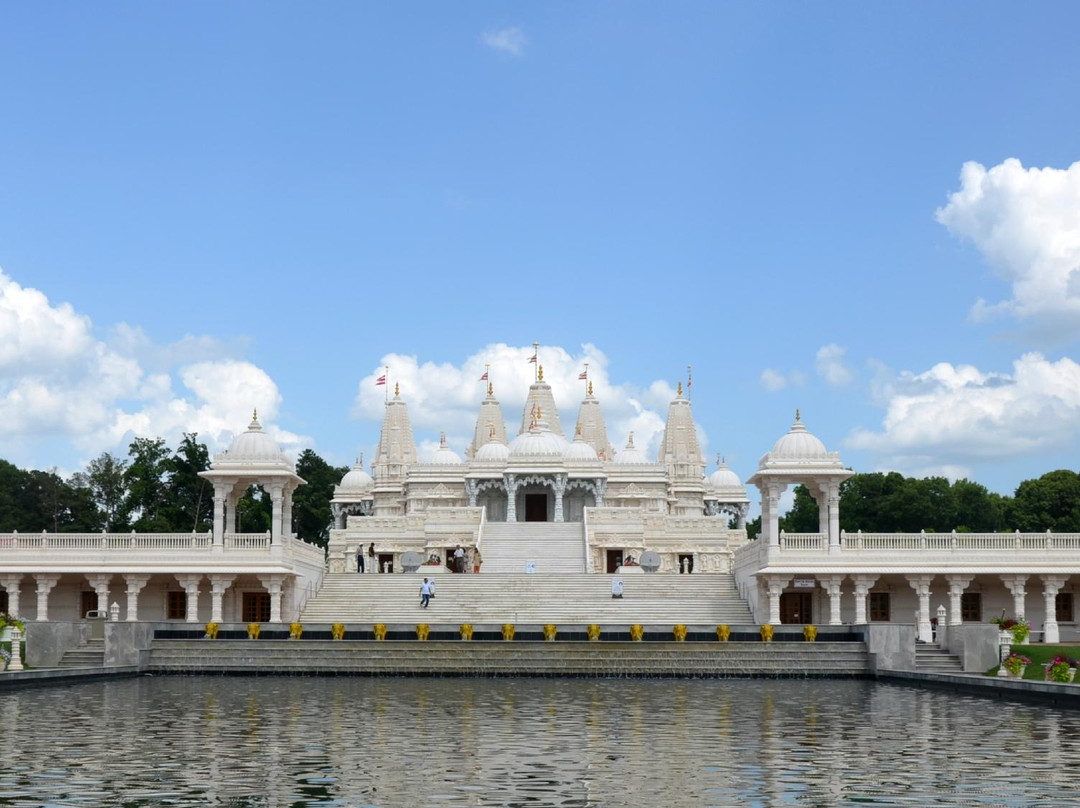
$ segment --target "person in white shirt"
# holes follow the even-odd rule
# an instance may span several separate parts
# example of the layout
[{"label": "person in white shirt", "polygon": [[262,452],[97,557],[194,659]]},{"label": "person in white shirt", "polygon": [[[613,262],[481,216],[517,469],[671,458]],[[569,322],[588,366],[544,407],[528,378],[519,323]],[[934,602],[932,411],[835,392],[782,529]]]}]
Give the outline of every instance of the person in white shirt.
[{"label": "person in white shirt", "polygon": [[421,600],[420,605],[423,608],[427,608],[429,604],[431,595],[431,586],[427,578],[425,577],[421,586],[420,591]]}]

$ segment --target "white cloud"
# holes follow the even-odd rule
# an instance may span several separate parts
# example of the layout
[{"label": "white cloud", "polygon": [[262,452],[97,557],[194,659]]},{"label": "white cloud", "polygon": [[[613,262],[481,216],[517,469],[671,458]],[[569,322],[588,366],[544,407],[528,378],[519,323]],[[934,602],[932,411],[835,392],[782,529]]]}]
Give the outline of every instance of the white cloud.
[{"label": "white cloud", "polygon": [[786,373],[771,368],[767,368],[759,375],[759,384],[765,389],[770,392],[775,392],[783,389],[788,386],[801,387],[806,383],[806,374],[800,371],[790,371]]},{"label": "white cloud", "polygon": [[[253,407],[259,407],[261,419],[286,449],[307,442],[272,425],[282,399],[274,382],[263,370],[247,362],[221,357],[231,350],[212,338],[188,336],[174,345],[154,345],[140,330],[121,324],[114,329],[109,343],[95,338],[91,321],[67,303],[54,305],[38,290],[21,286],[0,270],[0,437],[12,445],[40,439],[64,439],[89,457],[103,450],[124,451],[132,436],[165,437],[174,447],[182,432],[195,431],[214,448],[219,448],[247,424]],[[182,386],[182,393],[173,392],[176,381]]]},{"label": "white cloud", "polygon": [[998,276],[1012,286],[1012,297],[993,304],[981,299],[973,305],[972,316],[978,321],[1007,313],[1036,324],[1037,329],[1064,334],[1080,332],[1080,161],[1067,168],[1025,169],[1018,159],[1008,159],[988,170],[977,162],[967,162],[961,170],[961,189],[950,196],[946,205],[936,211],[936,218],[955,236],[971,240]]},{"label": "white cloud", "polygon": [[1051,362],[1040,353],[1028,353],[1013,363],[1012,374],[984,372],[972,366],[940,363],[922,374],[902,373],[889,385],[880,387],[886,399],[886,412],[881,433],[856,428],[845,441],[847,447],[875,452],[889,468],[963,476],[973,463],[1003,460],[1069,445],[1080,427],[1080,365],[1067,357]]},{"label": "white cloud", "polygon": [[482,34],[482,41],[489,47],[496,51],[519,57],[523,55],[527,40],[521,28],[517,26],[511,26],[500,29],[488,31]]},{"label": "white cloud", "polygon": [[[417,357],[392,354],[384,356],[380,365],[360,381],[353,409],[354,416],[381,424],[384,407],[384,388],[374,386],[385,365],[390,367],[388,392],[392,397],[394,385],[401,384],[401,396],[407,403],[421,458],[427,460],[441,430],[446,432],[448,445],[462,456],[471,442],[480,403],[486,393],[486,385],[479,380],[485,371],[485,364],[490,364],[490,378],[503,409],[509,436],[518,434],[529,385],[534,381],[534,365],[527,360],[533,355],[533,346],[512,346],[500,343],[485,346],[459,364],[420,362]],[[674,385],[659,379],[644,388],[612,382],[608,372],[609,358],[595,346],[588,343],[573,353],[559,346],[540,346],[538,363],[543,366],[545,381],[551,384],[564,434],[571,439],[580,403],[585,394],[585,382],[577,378],[587,362],[594,392],[603,407],[609,440],[617,452],[625,446],[629,431],[635,432],[635,445],[648,451],[654,459],[665,424],[668,404],[676,394]]]},{"label": "white cloud", "polygon": [[843,359],[847,349],[833,343],[820,347],[816,355],[816,371],[830,386],[845,386],[853,380],[853,372],[844,364]]}]

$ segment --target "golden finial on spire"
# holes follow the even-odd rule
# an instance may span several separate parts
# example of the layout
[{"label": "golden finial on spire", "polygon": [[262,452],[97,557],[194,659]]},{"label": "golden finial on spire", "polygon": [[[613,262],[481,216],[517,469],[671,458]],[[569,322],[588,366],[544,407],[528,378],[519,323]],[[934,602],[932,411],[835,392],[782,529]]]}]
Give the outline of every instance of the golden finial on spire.
[{"label": "golden finial on spire", "polygon": [[795,415],[795,421],[800,423],[801,419],[800,410],[797,407]]},{"label": "golden finial on spire", "polygon": [[358,459],[357,464],[362,470],[363,466],[363,453],[362,451],[359,455]]},{"label": "golden finial on spire", "polygon": [[627,448],[634,448],[634,431],[629,432]]},{"label": "golden finial on spire", "polygon": [[536,419],[538,424],[542,417],[542,408],[538,404],[536,414]]},{"label": "golden finial on spire", "polygon": [[594,395],[593,394],[593,384],[591,380],[588,382],[587,393],[590,396]]},{"label": "golden finial on spire", "polygon": [[440,448],[446,448],[447,443],[446,442],[446,436],[444,431],[440,431]]},{"label": "golden finial on spire", "polygon": [[682,397],[683,393],[683,388],[681,380],[678,382],[677,389],[677,397]]},{"label": "golden finial on spire", "polygon": [[538,376],[537,380],[539,381],[543,381],[544,372],[543,370],[543,366],[539,364],[538,371]]},{"label": "golden finial on spire", "polygon": [[394,389],[395,393],[395,397],[398,397],[400,394],[400,383],[395,381],[395,385]]},{"label": "golden finial on spire", "polygon": [[487,391],[488,397],[493,396],[493,385],[489,380],[488,384],[488,388]]},{"label": "golden finial on spire", "polygon": [[252,420],[256,422],[258,421],[257,412],[257,408],[253,408],[253,413]]}]

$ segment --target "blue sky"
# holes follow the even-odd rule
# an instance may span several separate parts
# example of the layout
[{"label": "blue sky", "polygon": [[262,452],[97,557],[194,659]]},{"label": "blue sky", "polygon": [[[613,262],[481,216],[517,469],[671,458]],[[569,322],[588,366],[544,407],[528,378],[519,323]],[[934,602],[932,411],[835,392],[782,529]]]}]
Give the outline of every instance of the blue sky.
[{"label": "blue sky", "polygon": [[801,408],[808,427],[855,469],[965,475],[1006,493],[1025,477],[1076,464],[1080,404],[1080,178],[1076,4],[544,3],[7,5],[0,12],[0,417],[0,456],[24,466],[74,469],[104,449],[123,452],[131,436],[195,430],[219,447],[256,406],[286,447],[310,446],[339,464],[376,444],[381,396],[373,380],[387,360],[416,412],[417,442],[429,448],[442,428],[463,452],[482,390],[473,371],[492,360],[509,421],[519,414],[529,370],[522,358],[538,340],[568,422],[576,412],[578,369],[590,360],[618,447],[631,427],[653,444],[672,389],[692,363],[695,412],[711,454],[721,451],[744,479]]}]

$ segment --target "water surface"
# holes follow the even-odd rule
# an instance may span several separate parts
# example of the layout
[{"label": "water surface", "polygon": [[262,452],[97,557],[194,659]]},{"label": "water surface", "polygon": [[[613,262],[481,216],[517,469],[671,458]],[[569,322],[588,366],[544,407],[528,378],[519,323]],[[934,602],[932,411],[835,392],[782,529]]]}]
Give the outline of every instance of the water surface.
[{"label": "water surface", "polygon": [[1042,806],[1080,805],[1080,713],[853,680],[618,680],[223,677],[164,676],[5,692],[0,697],[0,806],[390,806],[833,805]]}]

